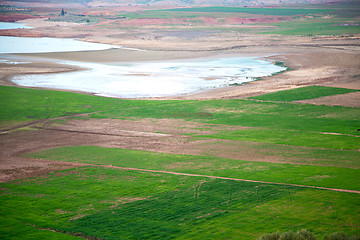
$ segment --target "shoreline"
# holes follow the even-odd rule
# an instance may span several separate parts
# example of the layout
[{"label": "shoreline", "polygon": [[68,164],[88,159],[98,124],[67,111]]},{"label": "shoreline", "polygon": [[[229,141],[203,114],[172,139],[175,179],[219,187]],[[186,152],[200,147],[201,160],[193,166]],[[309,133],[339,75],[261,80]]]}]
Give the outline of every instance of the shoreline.
[{"label": "shoreline", "polygon": [[[111,59],[111,62],[104,61],[101,57],[95,61],[84,61],[89,54],[98,56],[102,54],[106,55],[115,51],[113,48],[108,50],[104,50],[79,52],[42,53],[10,54],[4,54],[10,56],[16,56],[14,61],[29,61],[29,63],[21,64],[1,64],[0,68],[4,70],[4,65],[10,69],[12,69],[5,74],[0,72],[0,81],[1,85],[13,86],[17,87],[26,88],[43,89],[59,91],[65,91],[104,97],[124,99],[147,99],[168,98],[175,99],[182,96],[190,96],[207,91],[205,90],[198,90],[188,93],[183,93],[176,95],[172,95],[160,97],[119,97],[102,95],[98,93],[67,89],[43,87],[30,87],[18,85],[12,81],[13,77],[21,75],[44,74],[52,74],[86,70],[86,68],[82,68],[79,66],[71,65],[71,61],[75,62],[73,58],[66,57],[66,59],[62,59],[64,55],[76,56],[76,58],[81,60],[86,63],[130,63],[157,63],[167,61],[183,61],[185,60],[194,61],[232,57],[246,57],[264,60],[268,55],[251,54],[227,53],[215,53],[209,52],[199,54],[185,51],[179,56],[179,54],[174,55],[172,51],[152,51],[144,50],[140,56],[137,51],[125,49],[116,49],[117,53],[121,52],[126,54],[119,55],[122,57],[115,57]],[[229,86],[219,87],[219,88],[225,89]],[[20,58],[25,55],[25,59]],[[57,55],[57,59],[53,58]],[[154,52],[156,53],[154,58]]]},{"label": "shoreline", "polygon": [[[179,95],[162,97],[124,98],[125,99],[170,100],[198,100],[221,99],[237,98],[241,99],[266,93],[290,89],[303,86],[318,85],[360,89],[359,78],[351,80],[351,76],[356,76],[360,74],[360,54],[349,50],[341,50],[334,48],[326,48],[314,49],[310,47],[298,49],[296,46],[273,46],[272,48],[264,47],[249,47],[242,49],[227,51],[209,51],[191,52],[193,51],[152,50],[137,51],[126,49],[113,49],[93,51],[45,53],[19,54],[11,54],[11,55],[36,59],[36,61],[26,64],[0,64],[0,84],[10,86],[23,87],[12,82],[11,78],[16,75],[58,73],[85,70],[75,66],[58,63],[61,61],[73,61],[99,63],[134,62],[152,62],[168,60],[178,60],[221,57],[252,57],[265,60],[272,62],[281,61],[292,70],[272,76],[264,77],[261,80],[248,82],[237,86],[229,86],[183,95]],[[32,88],[72,92],[90,95],[97,95],[93,93],[73,90],[48,88],[24,87],[25,88]]]}]

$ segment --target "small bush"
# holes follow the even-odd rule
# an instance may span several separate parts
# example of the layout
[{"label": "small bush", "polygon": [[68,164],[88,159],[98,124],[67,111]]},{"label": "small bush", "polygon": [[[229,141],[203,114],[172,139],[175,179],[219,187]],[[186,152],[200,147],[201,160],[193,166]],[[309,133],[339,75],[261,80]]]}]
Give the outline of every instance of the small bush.
[{"label": "small bush", "polygon": [[326,234],[324,237],[324,240],[360,240],[360,236],[359,235],[355,235],[351,236],[351,237],[346,234],[342,232],[336,232],[330,235],[330,236]]},{"label": "small bush", "polygon": [[277,232],[264,235],[259,239],[262,240],[316,240],[316,238],[314,234],[309,231],[305,229],[295,232],[291,231],[283,232],[284,233]]},{"label": "small bush", "polygon": [[315,235],[311,232],[305,229],[301,229],[303,230],[299,230],[296,235],[296,239],[299,240],[316,240],[316,239]]},{"label": "small bush", "polygon": [[[308,230],[304,229],[297,231],[296,233],[292,231],[282,232],[284,233],[277,232],[263,235],[262,237],[257,240],[315,240],[317,239],[313,233]],[[342,232],[335,232],[330,235],[326,234],[325,235],[323,239],[324,240],[360,240],[360,236],[356,235],[350,237],[346,234]]]},{"label": "small bush", "polygon": [[279,240],[295,240],[296,238],[296,233],[295,233],[292,231],[288,231],[283,233],[280,235],[280,236]]},{"label": "small bush", "polygon": [[281,234],[279,233],[281,232],[277,232],[273,233],[267,234],[261,237],[260,239],[263,240],[277,240],[279,239]]}]

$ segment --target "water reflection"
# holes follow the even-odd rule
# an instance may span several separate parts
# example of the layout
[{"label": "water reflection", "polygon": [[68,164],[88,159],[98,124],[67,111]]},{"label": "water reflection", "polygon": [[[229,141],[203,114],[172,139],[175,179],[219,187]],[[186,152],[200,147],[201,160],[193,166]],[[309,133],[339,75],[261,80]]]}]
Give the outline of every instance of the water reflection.
[{"label": "water reflection", "polygon": [[86,51],[101,50],[113,48],[120,48],[117,46],[107,44],[93,43],[75,40],[74,39],[52,38],[46,38],[48,37],[40,38],[22,37],[18,37],[0,36],[0,53],[33,53],[56,52],[63,52],[82,51]]}]

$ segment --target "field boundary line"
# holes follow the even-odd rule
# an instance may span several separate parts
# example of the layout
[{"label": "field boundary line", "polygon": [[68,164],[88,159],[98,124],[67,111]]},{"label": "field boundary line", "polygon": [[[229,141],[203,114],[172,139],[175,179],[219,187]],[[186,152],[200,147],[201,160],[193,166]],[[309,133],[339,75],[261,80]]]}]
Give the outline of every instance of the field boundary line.
[{"label": "field boundary line", "polygon": [[305,188],[309,188],[322,190],[326,190],[339,192],[343,192],[360,194],[360,191],[356,190],[340,189],[336,188],[332,188],[315,186],[305,185],[286,183],[270,182],[266,181],[254,180],[235,178],[216,176],[207,175],[195,174],[187,173],[183,173],[168,171],[158,170],[142,169],[126,167],[122,167],[110,165],[98,165],[90,164],[88,165],[95,166],[101,166],[105,168],[112,168],[125,170],[138,171],[150,172],[157,173],[161,173],[177,175],[183,176],[202,177],[210,178],[215,179],[220,179],[238,181],[248,182],[259,183],[272,184],[279,185],[292,186]]}]

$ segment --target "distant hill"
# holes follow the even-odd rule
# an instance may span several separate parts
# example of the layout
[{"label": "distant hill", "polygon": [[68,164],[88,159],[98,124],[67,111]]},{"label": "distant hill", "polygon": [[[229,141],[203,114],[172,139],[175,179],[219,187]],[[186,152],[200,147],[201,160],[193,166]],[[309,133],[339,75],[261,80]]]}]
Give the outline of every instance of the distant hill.
[{"label": "distant hill", "polygon": [[[22,5],[33,6],[60,5],[68,5],[91,6],[98,6],[121,5],[161,5],[184,6],[197,6],[206,5],[229,6],[267,6],[272,5],[305,4],[327,3],[332,2],[344,2],[349,0],[7,0],[1,2],[0,5]],[[351,0],[355,2],[359,2],[359,0]]]},{"label": "distant hill", "polygon": [[289,4],[308,4],[319,3],[334,2],[334,0],[113,0],[110,2],[117,2],[123,4],[138,4],[161,5],[234,5],[238,5],[245,6],[243,5],[254,6],[268,5]]},{"label": "distant hill", "polygon": [[[291,4],[312,4],[319,3],[338,2],[345,1],[343,0],[106,0],[102,1],[98,0],[92,0],[94,1],[89,0],[92,4],[97,3],[115,3],[123,5],[129,5],[127,4],[136,5],[140,5],[138,4],[145,5],[179,5],[184,6],[191,5],[195,6],[206,5],[217,5],[240,6],[263,6],[268,5]],[[87,1],[83,0],[81,1]]]}]

